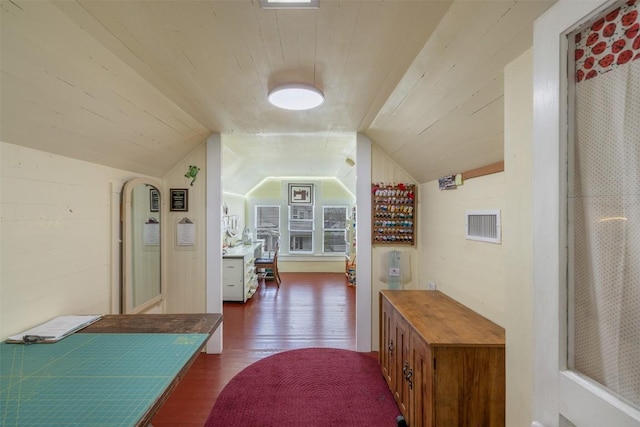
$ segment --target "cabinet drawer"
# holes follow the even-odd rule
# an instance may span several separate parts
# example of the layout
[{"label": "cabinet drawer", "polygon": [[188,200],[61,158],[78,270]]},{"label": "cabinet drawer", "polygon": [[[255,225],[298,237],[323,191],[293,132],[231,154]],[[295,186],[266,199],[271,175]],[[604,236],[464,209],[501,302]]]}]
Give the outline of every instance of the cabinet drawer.
[{"label": "cabinet drawer", "polygon": [[224,260],[223,265],[223,279],[230,278],[242,278],[244,274],[244,268],[242,260]]},{"label": "cabinet drawer", "polygon": [[223,280],[223,300],[228,301],[244,301],[244,283],[242,277],[238,278],[226,278],[226,276]]}]

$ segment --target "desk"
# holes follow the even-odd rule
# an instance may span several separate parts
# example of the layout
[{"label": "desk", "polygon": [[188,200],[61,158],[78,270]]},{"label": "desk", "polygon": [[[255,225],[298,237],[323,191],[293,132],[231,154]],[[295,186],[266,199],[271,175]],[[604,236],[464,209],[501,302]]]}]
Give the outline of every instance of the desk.
[{"label": "desk", "polygon": [[242,258],[247,255],[250,255],[255,258],[260,258],[262,255],[262,242],[258,241],[253,243],[249,245],[239,245],[237,246],[224,248],[223,253],[223,258]]},{"label": "desk", "polygon": [[249,245],[242,245],[230,248],[226,248],[223,253],[223,301],[229,301],[246,302],[247,299],[251,298],[257,289],[258,285],[258,281],[255,271],[254,261],[261,256],[262,248],[262,244],[260,242]]},{"label": "desk", "polygon": [[135,315],[109,315],[84,329],[56,343],[27,345],[0,343],[0,419],[4,425],[19,426],[35,425],[60,426],[78,425],[87,426],[146,426],[196,358],[208,339],[222,321],[222,314],[139,314]]}]

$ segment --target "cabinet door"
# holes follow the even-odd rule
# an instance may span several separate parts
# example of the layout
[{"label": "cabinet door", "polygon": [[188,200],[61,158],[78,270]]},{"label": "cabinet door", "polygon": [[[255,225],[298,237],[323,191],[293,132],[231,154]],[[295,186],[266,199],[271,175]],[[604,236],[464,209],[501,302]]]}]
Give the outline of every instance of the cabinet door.
[{"label": "cabinet door", "polygon": [[504,348],[498,347],[475,347],[442,347],[432,348],[433,356],[435,360],[433,399],[435,405],[434,414],[434,425],[446,425],[504,427],[505,423],[505,365]]},{"label": "cabinet door", "polygon": [[412,373],[411,379],[409,417],[408,423],[413,427],[431,427],[433,424],[433,404],[432,400],[433,394],[432,382],[433,376],[433,366],[434,362],[432,357],[430,348],[424,340],[416,333],[411,332],[410,341],[410,350]]},{"label": "cabinet door", "polygon": [[410,354],[409,327],[408,322],[395,311],[392,324],[394,328],[395,344],[396,351],[395,360],[395,379],[394,396],[401,412],[405,419],[409,420],[409,404],[410,382],[406,379],[411,368],[410,363]]},{"label": "cabinet door", "polygon": [[380,313],[380,346],[379,353],[380,363],[384,377],[390,389],[393,391],[395,387],[395,375],[392,374],[395,370],[395,338],[392,334],[392,326],[393,310],[389,302],[381,296]]}]

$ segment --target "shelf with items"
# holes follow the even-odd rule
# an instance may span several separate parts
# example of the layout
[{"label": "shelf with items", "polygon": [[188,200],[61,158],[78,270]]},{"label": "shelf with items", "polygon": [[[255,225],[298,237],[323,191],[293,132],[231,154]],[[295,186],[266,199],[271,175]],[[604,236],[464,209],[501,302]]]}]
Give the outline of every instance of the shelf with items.
[{"label": "shelf with items", "polygon": [[355,286],[356,282],[356,208],[353,206],[351,216],[349,217],[347,231],[347,249],[345,259],[345,274],[348,280],[348,284],[351,286]]},{"label": "shelf with items", "polygon": [[389,244],[396,245],[415,245],[416,208],[415,184],[389,184],[379,183],[372,185],[372,244],[377,245]]}]

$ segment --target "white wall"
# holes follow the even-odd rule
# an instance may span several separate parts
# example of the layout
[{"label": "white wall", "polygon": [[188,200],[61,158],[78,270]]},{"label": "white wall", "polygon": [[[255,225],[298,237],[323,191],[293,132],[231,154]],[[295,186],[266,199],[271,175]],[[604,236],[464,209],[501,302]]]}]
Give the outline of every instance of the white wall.
[{"label": "white wall", "polygon": [[[419,236],[420,258],[420,288],[425,288],[428,281],[436,282],[438,289],[505,328],[506,332],[506,391],[507,397],[506,426],[528,426],[531,421],[532,382],[532,185],[532,54],[528,51],[505,68],[505,172],[469,179],[455,190],[439,191],[437,180],[420,185]],[[502,227],[502,243],[498,245],[465,240],[464,234],[464,218],[466,209],[501,209]]]},{"label": "white wall", "polygon": [[[419,242],[417,246],[391,245],[373,245],[371,256],[371,302],[372,324],[372,348],[377,351],[379,347],[379,291],[390,288],[387,282],[388,270],[388,262],[389,254],[393,249],[400,252],[402,274],[406,279],[403,284],[403,289],[420,289],[419,272],[419,262],[418,253],[420,246]],[[388,184],[407,183],[416,184],[416,181],[379,149],[375,144],[372,148],[371,159],[372,183],[383,183]],[[423,207],[421,199],[417,194],[416,209],[416,217],[418,224],[422,221],[421,216]],[[371,239],[370,235],[366,237]]]},{"label": "white wall", "polygon": [[[0,340],[62,314],[119,313],[119,236],[120,194],[125,181],[141,175],[5,143],[1,143],[1,204],[0,323]],[[170,212],[166,202],[161,217],[168,222],[167,232],[166,279],[163,284],[167,312],[201,312],[205,310],[205,277],[206,267],[204,234],[205,230],[205,145],[202,144],[175,166],[164,178],[163,196],[168,200],[170,188],[189,188],[189,212]],[[178,247],[175,243],[176,222],[186,216],[196,224],[197,240],[195,247]],[[191,164],[199,166],[201,170],[193,186],[184,175]],[[153,307],[152,312],[162,312],[162,307]]]},{"label": "white wall", "polygon": [[[166,259],[167,263],[165,287],[166,311],[170,313],[192,313],[205,311],[206,249],[205,241],[206,223],[206,207],[205,203],[206,177],[206,145],[203,143],[175,165],[169,173],[164,177],[165,189],[164,195],[167,199],[166,210],[163,214],[167,222],[167,231],[166,242],[167,254]],[[196,244],[192,246],[177,246],[176,241],[177,222],[186,217],[196,225]],[[188,211],[171,212],[169,208],[170,188],[188,189]],[[200,170],[192,186],[190,179],[184,176],[192,165],[199,167]]]},{"label": "white wall", "polygon": [[533,111],[533,62],[531,49],[510,64],[505,69],[505,215],[503,220],[505,260],[505,296],[506,300],[505,311],[506,345],[507,408],[506,421],[509,426],[528,426],[532,419],[533,379],[532,357],[533,323],[533,275],[532,271],[533,253],[532,203],[533,189],[532,127]]},{"label": "white wall", "polygon": [[496,244],[465,240],[465,211],[477,209],[501,209],[503,218],[508,214],[504,212],[505,202],[505,176],[502,172],[467,180],[455,190],[439,190],[437,180],[419,185],[419,222],[420,272],[421,288],[425,289],[428,281],[434,281],[438,289],[468,307],[503,327],[505,323],[505,251],[504,247],[511,235],[503,232],[503,244]]},{"label": "white wall", "polygon": [[117,239],[119,228],[119,199],[121,189],[125,181],[137,176],[129,172],[5,143],[0,143],[1,204],[0,303],[0,340],[62,314],[115,313],[119,311],[119,264]]}]

